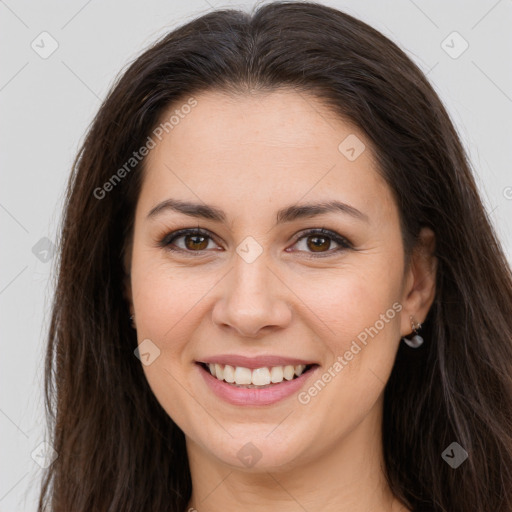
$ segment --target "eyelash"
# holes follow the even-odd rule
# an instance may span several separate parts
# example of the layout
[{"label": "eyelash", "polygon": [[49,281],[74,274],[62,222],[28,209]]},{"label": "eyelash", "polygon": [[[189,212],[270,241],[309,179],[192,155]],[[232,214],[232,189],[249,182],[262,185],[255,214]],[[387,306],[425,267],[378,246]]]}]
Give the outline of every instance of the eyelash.
[{"label": "eyelash", "polygon": [[[324,228],[312,228],[300,233],[300,235],[296,237],[293,245],[296,245],[302,238],[306,238],[310,236],[317,235],[328,238],[337,243],[340,247],[334,250],[330,250],[323,253],[311,253],[306,257],[317,258],[328,257],[348,249],[354,249],[350,241],[337,233]],[[196,251],[192,251],[180,248],[172,247],[172,243],[179,238],[186,236],[192,236],[197,235],[206,237],[213,240],[209,232],[200,228],[187,228],[172,232],[164,236],[159,242],[159,246],[173,252],[179,252],[189,254],[193,257],[202,256],[207,249]]]}]

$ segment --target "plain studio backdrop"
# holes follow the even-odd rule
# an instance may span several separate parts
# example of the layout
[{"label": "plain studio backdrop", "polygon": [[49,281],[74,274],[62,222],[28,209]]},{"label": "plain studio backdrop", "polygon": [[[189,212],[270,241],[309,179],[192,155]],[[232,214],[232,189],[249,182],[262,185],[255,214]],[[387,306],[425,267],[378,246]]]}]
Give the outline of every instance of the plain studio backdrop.
[{"label": "plain studio backdrop", "polygon": [[[116,75],[151,43],[171,29],[216,8],[231,7],[250,11],[255,2],[225,2],[218,0],[160,0],[115,2],[94,0],[46,1],[0,0],[0,156],[1,160],[0,219],[2,233],[0,277],[1,343],[0,378],[0,512],[35,512],[40,478],[48,449],[43,443],[45,436],[42,394],[44,353],[54,279],[54,247],[65,188],[73,160],[85,133]],[[446,2],[441,0],[330,0],[321,3],[340,9],[370,24],[399,45],[424,71],[445,104],[468,151],[485,204],[510,261],[512,262],[512,31],[512,0],[462,0]]]}]

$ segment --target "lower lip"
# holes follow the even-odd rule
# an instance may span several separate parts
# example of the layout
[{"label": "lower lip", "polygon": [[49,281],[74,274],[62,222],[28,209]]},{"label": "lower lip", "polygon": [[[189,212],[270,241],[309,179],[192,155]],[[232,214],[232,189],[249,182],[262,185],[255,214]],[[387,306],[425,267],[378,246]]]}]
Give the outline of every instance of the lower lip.
[{"label": "lower lip", "polygon": [[213,393],[230,404],[244,406],[252,406],[271,405],[292,395],[300,390],[311,376],[318,370],[319,366],[315,366],[300,376],[290,381],[284,381],[266,388],[259,389],[255,388],[240,388],[228,383],[219,380],[211,375],[201,364],[197,363],[200,372],[206,383],[213,392]]}]

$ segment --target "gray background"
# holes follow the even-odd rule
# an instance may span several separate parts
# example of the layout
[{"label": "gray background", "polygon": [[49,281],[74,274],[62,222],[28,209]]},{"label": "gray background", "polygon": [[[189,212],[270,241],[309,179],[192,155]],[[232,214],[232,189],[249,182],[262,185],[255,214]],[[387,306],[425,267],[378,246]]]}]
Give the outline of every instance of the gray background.
[{"label": "gray background", "polygon": [[[56,259],[52,257],[51,244],[56,240],[65,184],[74,158],[88,126],[117,74],[157,37],[199,15],[219,7],[240,7],[249,10],[255,2],[223,2],[211,0],[132,1],[118,2],[93,0],[63,2],[0,0],[0,168],[2,184],[0,191],[0,226],[2,234],[0,277],[1,347],[0,368],[0,512],[34,511],[42,468],[37,464],[52,453],[39,447],[45,436],[42,403],[42,385],[45,335],[48,325]],[[435,1],[409,0],[384,1],[372,0],[330,1],[321,2],[341,9],[367,22],[395,41],[425,71],[451,114],[470,156],[482,196],[508,257],[512,261],[512,142],[511,138],[512,124],[512,0]],[[45,58],[53,44],[59,44],[55,52]],[[39,36],[45,30],[51,36]],[[458,56],[466,44],[470,47]]]}]

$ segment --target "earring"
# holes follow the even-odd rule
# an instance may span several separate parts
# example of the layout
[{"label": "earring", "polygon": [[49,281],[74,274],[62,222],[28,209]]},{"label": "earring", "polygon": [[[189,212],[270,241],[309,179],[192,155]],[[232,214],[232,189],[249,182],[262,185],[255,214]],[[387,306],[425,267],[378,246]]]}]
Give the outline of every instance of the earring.
[{"label": "earring", "polygon": [[132,328],[134,328],[135,330],[136,326],[134,320],[135,315],[130,315],[129,319],[130,319],[131,324]]},{"label": "earring", "polygon": [[402,337],[402,339],[408,346],[412,348],[416,348],[420,347],[423,343],[424,341],[423,337],[418,334],[418,329],[422,328],[420,323],[416,324],[414,321],[412,316],[410,316],[412,330],[414,331],[414,335],[412,339],[409,339],[405,337]]}]

